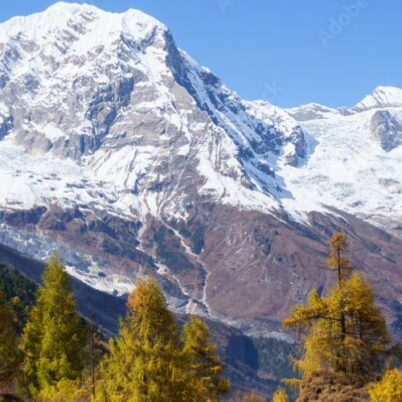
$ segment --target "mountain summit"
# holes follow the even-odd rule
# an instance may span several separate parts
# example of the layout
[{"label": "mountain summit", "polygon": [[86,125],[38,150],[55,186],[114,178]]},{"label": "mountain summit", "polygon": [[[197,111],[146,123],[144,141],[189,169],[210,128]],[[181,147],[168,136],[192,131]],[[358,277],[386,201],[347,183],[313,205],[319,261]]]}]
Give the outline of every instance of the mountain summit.
[{"label": "mountain summit", "polygon": [[294,302],[304,300],[310,287],[325,288],[331,279],[325,272],[316,272],[326,252],[325,241],[332,231],[342,229],[351,234],[357,264],[374,280],[385,301],[390,321],[398,326],[399,312],[391,300],[402,292],[401,218],[402,120],[401,90],[381,87],[354,108],[333,109],[313,104],[285,110],[264,101],[244,101],[208,69],[200,66],[176,45],[169,29],[153,18],[133,9],[121,14],[108,13],[88,5],[58,3],[42,13],[14,18],[0,26],[0,243],[42,260],[57,248],[74,276],[92,286],[114,294],[125,294],[139,275],[148,274],[158,277],[175,311],[208,315],[255,334],[280,331],[280,320]]},{"label": "mountain summit", "polygon": [[402,89],[393,87],[378,86],[371,95],[366,96],[363,100],[356,105],[355,108],[361,110],[365,110],[375,108],[398,107],[402,107]]}]

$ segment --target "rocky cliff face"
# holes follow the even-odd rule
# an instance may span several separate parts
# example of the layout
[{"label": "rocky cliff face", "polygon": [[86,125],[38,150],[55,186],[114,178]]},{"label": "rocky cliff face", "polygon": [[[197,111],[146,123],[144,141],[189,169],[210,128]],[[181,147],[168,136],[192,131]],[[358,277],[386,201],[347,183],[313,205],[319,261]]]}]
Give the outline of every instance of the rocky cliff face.
[{"label": "rocky cliff face", "polygon": [[285,111],[264,101],[244,101],[211,72],[195,63],[186,53],[177,48],[169,30],[160,22],[134,9],[122,14],[107,13],[92,6],[58,3],[42,13],[13,19],[0,26],[0,243],[43,261],[56,248],[67,263],[69,272],[92,287],[118,295],[128,292],[139,275],[148,274],[158,277],[173,308],[178,312],[202,314],[242,328],[248,333],[281,335],[280,320],[294,303],[303,301],[312,286],[324,291],[332,279],[318,267],[324,264],[327,239],[334,230],[344,230],[350,235],[355,262],[375,286],[392,326],[399,329],[402,319],[401,190],[402,148],[400,138],[402,111],[398,88],[380,88],[354,108],[333,109],[313,104]]},{"label": "rocky cliff face", "polygon": [[402,145],[402,122],[392,115],[389,111],[385,110],[381,110],[374,113],[371,122],[371,129],[375,138],[379,141],[382,147],[386,151],[390,151],[399,146]]}]

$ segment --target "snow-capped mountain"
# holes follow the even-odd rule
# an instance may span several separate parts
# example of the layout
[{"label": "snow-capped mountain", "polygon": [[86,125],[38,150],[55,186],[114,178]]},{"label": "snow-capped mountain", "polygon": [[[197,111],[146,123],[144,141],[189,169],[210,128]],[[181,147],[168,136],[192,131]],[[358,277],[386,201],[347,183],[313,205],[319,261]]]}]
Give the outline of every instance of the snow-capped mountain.
[{"label": "snow-capped mountain", "polygon": [[358,111],[365,110],[382,108],[389,107],[402,107],[402,89],[398,88],[380,86],[375,89],[373,93],[367,96],[360,102],[356,105],[354,109]]},{"label": "snow-capped mountain", "polygon": [[[398,178],[402,165],[402,107],[386,106],[391,102],[395,106],[398,99],[391,96],[398,92],[396,88],[377,88],[373,94],[353,108],[345,109],[330,109],[309,105],[289,110],[292,116],[299,117],[302,129],[310,134],[311,142],[308,160],[302,169],[290,169],[286,167],[283,174],[286,179],[287,186],[299,205],[305,189],[318,203],[311,209],[318,210],[325,205],[359,216],[375,224],[381,224],[387,231],[394,228],[393,222],[398,222],[402,219],[401,183]],[[376,105],[362,109],[363,102],[374,105],[369,99],[377,99]],[[383,94],[384,104],[380,103],[379,93]],[[307,115],[306,111],[312,114]]]},{"label": "snow-capped mountain", "polygon": [[[387,306],[391,322],[399,322],[398,309],[392,304],[402,291],[400,270],[401,254],[402,181],[402,89],[380,87],[354,107],[334,109],[315,104],[285,110],[264,101],[244,101],[208,69],[200,66],[176,45],[168,28],[153,18],[133,9],[116,15],[89,5],[58,3],[42,13],[12,19],[0,26],[0,242],[42,260],[57,248],[74,276],[99,289],[120,294],[129,291],[137,276],[146,273],[158,276],[172,305],[179,311],[203,313],[255,332],[279,328],[278,321],[295,301],[303,300],[311,286],[325,286],[331,278],[314,270],[325,254],[325,239],[335,228],[349,231],[358,262],[384,293],[395,297]],[[372,272],[377,263],[382,274]]]},{"label": "snow-capped mountain", "polygon": [[[1,129],[4,145],[13,163],[21,158],[12,155],[18,144],[22,153],[35,157],[26,165],[28,178],[21,174],[14,187],[11,180],[10,192],[3,194],[4,203],[19,204],[25,208],[55,200],[71,206],[81,199],[86,204],[91,201],[101,207],[136,216],[148,213],[158,216],[163,208],[171,214],[185,215],[182,203],[169,204],[166,193],[178,190],[170,185],[172,170],[177,174],[177,165],[182,172],[188,164],[196,169],[205,182],[200,191],[230,200],[254,207],[253,190],[257,190],[260,206],[277,204],[264,194],[274,187],[272,178],[265,173],[272,171],[278,159],[293,165],[304,155],[304,132],[286,113],[270,105],[246,103],[223,85],[221,81],[206,69],[198,67],[189,57],[177,49],[167,28],[152,18],[133,10],[123,14],[106,13],[91,6],[58,3],[43,13],[24,18],[16,18],[2,25],[0,37],[2,50],[1,77],[2,86]],[[39,168],[54,161],[58,168],[58,177],[46,186],[29,179],[33,163]],[[105,198],[103,202],[97,193],[104,186]],[[80,184],[84,179],[88,181],[80,192]],[[162,163],[167,166],[163,171],[156,166]],[[152,189],[164,186],[163,192]]]}]

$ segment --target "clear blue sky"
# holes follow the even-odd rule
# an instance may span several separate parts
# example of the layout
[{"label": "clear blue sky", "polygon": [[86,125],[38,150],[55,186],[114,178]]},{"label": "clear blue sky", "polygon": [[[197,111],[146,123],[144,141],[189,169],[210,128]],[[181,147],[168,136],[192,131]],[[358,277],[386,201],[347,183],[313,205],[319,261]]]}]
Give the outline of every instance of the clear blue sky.
[{"label": "clear blue sky", "polygon": [[[276,104],[287,107],[310,102],[319,102],[330,106],[353,105],[378,85],[402,86],[402,1],[397,0],[94,0],[88,2],[109,11],[123,11],[129,8],[138,8],[154,16],[169,26],[179,46],[186,51],[201,64],[207,66],[243,97],[249,99],[264,98]],[[2,3],[0,10],[0,21],[4,21],[15,15],[23,15],[42,10],[56,1],[48,0],[16,0]]]}]

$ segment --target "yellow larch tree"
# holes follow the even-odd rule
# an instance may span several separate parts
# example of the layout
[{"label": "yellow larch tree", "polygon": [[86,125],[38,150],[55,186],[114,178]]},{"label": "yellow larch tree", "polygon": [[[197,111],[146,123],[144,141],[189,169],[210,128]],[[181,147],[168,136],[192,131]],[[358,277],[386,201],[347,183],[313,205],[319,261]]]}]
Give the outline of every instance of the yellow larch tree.
[{"label": "yellow larch tree", "polygon": [[402,372],[395,368],[387,371],[381,379],[381,380],[373,384],[369,388],[369,393],[371,402],[402,402]]},{"label": "yellow larch tree", "polygon": [[186,372],[180,350],[180,339],[177,324],[174,317],[167,307],[163,294],[157,282],[151,278],[138,280],[134,289],[127,302],[127,318],[121,322],[119,334],[116,340],[110,340],[110,352],[101,363],[100,376],[96,390],[95,401],[114,402],[177,402],[190,400],[191,392],[188,385]]},{"label": "yellow larch tree", "polygon": [[211,341],[211,337],[209,333],[208,326],[200,319],[196,317],[192,317],[185,325],[183,329],[183,355],[185,363],[188,368],[187,372],[189,376],[190,385],[192,390],[191,400],[195,402],[219,402],[224,394],[228,392],[230,385],[229,381],[223,377],[224,368],[216,351],[215,345]]},{"label": "yellow larch tree", "polygon": [[347,241],[345,236],[336,233],[330,242],[330,258],[328,262],[330,269],[334,269],[338,275],[337,286],[331,289],[327,297],[320,297],[315,289],[311,291],[307,305],[299,305],[294,308],[289,318],[284,320],[285,327],[294,330],[304,338],[301,358],[294,361],[295,367],[301,372],[303,379],[322,370],[327,370],[347,378],[351,381],[368,381],[383,370],[384,358],[390,341],[385,322],[380,310],[375,304],[373,290],[360,274],[350,273],[349,259],[347,255]]}]

